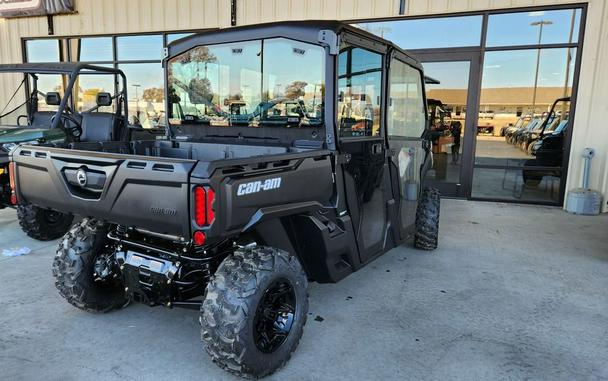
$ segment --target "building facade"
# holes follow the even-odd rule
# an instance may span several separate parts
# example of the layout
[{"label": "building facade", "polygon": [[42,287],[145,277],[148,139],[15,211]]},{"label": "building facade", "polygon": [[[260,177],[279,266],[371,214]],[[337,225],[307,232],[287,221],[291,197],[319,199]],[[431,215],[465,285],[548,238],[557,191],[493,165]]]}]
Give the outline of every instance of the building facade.
[{"label": "building facade", "polygon": [[[74,0],[74,13],[49,17],[0,18],[0,63],[59,61],[79,61],[119,67],[128,75],[133,115],[146,126],[155,126],[162,118],[162,88],[161,49],[173,40],[194,32],[210,29],[286,20],[337,19],[352,23],[397,42],[420,57],[429,76],[439,76],[440,84],[429,84],[427,96],[442,102],[448,111],[448,123],[461,125],[460,162],[442,161],[442,147],[437,148],[437,164],[431,180],[444,188],[444,193],[456,197],[554,204],[562,204],[567,191],[580,185],[583,171],[582,149],[594,147],[597,152],[591,166],[590,187],[604,193],[603,211],[608,211],[608,129],[604,127],[604,116],[608,111],[608,72],[604,68],[608,63],[608,5],[604,0],[572,1],[519,0],[172,0]],[[539,119],[556,98],[571,95],[570,106],[558,105],[556,115],[568,124],[564,131],[564,160],[550,167],[538,184],[525,180],[525,171],[533,166],[531,153],[506,143],[500,132],[510,124]],[[22,79],[5,76],[0,79],[0,105],[6,103]],[[80,101],[84,108],[95,92],[114,84],[92,81],[81,85]],[[51,89],[61,84],[50,77],[46,85]],[[554,129],[560,128],[556,119]]]}]

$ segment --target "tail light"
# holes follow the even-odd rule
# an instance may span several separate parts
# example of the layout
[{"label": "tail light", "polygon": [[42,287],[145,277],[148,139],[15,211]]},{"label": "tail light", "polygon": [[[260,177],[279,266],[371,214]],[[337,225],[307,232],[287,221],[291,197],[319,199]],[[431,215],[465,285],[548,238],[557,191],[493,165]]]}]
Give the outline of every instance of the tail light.
[{"label": "tail light", "polygon": [[10,202],[14,205],[18,204],[17,203],[16,191],[15,172],[15,164],[16,163],[13,162],[9,163],[9,182],[11,190]]},{"label": "tail light", "polygon": [[206,223],[207,210],[206,203],[206,190],[202,187],[198,186],[194,188],[194,220],[198,226],[204,226]]},{"label": "tail light", "polygon": [[[209,226],[214,222],[215,214],[213,207],[215,199],[215,193],[211,187],[196,186],[194,189],[194,220],[197,226],[202,227]],[[206,236],[204,232],[196,230],[193,234],[193,240],[196,245],[200,246],[204,244],[206,240]]]}]

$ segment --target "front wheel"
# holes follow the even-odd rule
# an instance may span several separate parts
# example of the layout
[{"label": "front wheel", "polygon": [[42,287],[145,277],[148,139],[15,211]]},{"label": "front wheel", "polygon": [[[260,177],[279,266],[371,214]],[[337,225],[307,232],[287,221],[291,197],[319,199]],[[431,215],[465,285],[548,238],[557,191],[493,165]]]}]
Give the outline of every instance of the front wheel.
[{"label": "front wheel", "polygon": [[435,250],[438,246],[439,221],[440,213],[440,191],[434,188],[425,188],[423,192],[417,208],[415,225],[416,229],[414,241],[415,247],[422,250]]},{"label": "front wheel", "polygon": [[49,209],[45,209],[29,204],[26,204],[17,206],[17,214],[20,226],[27,235],[32,238],[43,241],[53,240],[62,236],[69,230],[73,222],[74,216]]},{"label": "front wheel", "polygon": [[240,249],[223,261],[207,287],[201,310],[200,322],[201,326],[201,337],[206,350],[217,365],[238,376],[259,378],[271,374],[287,362],[296,348],[302,335],[307,316],[308,306],[307,278],[298,259],[284,251],[269,247],[256,247],[247,249]]},{"label": "front wheel", "polygon": [[53,274],[55,278],[55,284],[60,294],[71,304],[80,309],[91,312],[106,312],[124,307],[129,303],[129,299],[125,294],[124,285],[120,276],[120,271],[114,257],[114,252],[107,242],[107,225],[93,219],[85,219],[80,223],[74,226],[64,237],[58,248],[53,264]]}]

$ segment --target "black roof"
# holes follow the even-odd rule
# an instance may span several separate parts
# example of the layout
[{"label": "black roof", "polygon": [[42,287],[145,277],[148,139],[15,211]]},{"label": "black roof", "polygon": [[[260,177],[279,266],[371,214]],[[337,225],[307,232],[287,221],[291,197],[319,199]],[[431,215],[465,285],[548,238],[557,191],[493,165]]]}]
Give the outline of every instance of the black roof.
[{"label": "black roof", "polygon": [[121,70],[113,68],[80,63],[61,63],[54,62],[50,63],[34,63],[12,64],[0,64],[0,72],[41,74],[65,74],[69,75],[73,74],[102,73],[111,73],[124,75]]},{"label": "black roof", "polygon": [[264,38],[280,37],[291,38],[299,40],[319,43],[317,39],[320,30],[331,30],[337,34],[345,30],[351,33],[385,45],[401,52],[419,65],[419,60],[392,42],[355,26],[343,22],[330,20],[303,20],[301,21],[286,21],[249,25],[215,29],[198,33],[173,41],[168,45],[169,57],[174,57],[196,46],[208,44],[242,41]]}]

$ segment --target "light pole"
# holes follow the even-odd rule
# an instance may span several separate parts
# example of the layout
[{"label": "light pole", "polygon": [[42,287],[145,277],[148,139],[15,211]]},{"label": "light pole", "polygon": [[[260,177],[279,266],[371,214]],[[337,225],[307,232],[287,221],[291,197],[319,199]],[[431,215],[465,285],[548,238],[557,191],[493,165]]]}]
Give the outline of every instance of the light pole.
[{"label": "light pole", "polygon": [[133,86],[135,89],[136,107],[136,115],[137,123],[140,123],[140,119],[139,98],[138,91],[141,86],[142,85],[136,84],[132,84],[132,88]]},{"label": "light pole", "polygon": [[[535,74],[534,86],[533,90],[532,109],[532,115],[534,115],[537,94],[537,90],[539,71],[540,56],[541,52],[540,47],[537,51],[536,67]],[[544,25],[550,25],[554,22],[547,20],[540,20],[530,23],[531,26],[540,26],[539,30],[538,41],[538,45],[542,44],[541,43],[543,28]]]}]

